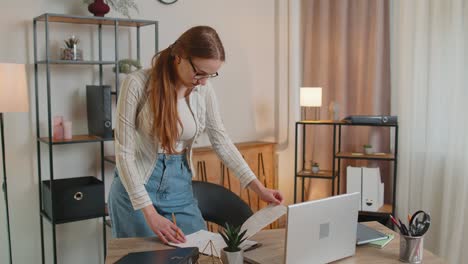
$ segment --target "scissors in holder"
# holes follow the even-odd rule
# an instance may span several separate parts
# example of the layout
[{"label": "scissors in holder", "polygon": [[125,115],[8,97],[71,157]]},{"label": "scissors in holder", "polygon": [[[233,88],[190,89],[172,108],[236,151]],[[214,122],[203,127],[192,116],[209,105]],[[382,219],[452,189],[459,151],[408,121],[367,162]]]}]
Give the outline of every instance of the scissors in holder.
[{"label": "scissors in holder", "polygon": [[429,214],[421,210],[419,210],[413,214],[410,220],[409,227],[409,232],[411,236],[423,236],[428,230],[431,223],[431,218]]}]

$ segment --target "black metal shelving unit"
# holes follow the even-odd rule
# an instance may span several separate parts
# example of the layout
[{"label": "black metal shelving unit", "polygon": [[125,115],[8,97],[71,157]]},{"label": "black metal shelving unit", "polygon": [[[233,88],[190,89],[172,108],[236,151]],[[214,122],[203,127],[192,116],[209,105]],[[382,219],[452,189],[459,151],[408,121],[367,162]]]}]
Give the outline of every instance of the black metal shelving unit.
[{"label": "black metal shelving unit", "polygon": [[[53,257],[53,264],[57,263],[56,224],[63,224],[87,219],[102,218],[103,226],[103,244],[104,260],[106,255],[106,222],[105,215],[89,215],[84,217],[65,219],[56,219],[53,214],[49,215],[44,211],[44,203],[42,195],[42,183],[41,146],[45,146],[48,150],[49,157],[50,177],[50,189],[53,190],[54,176],[53,146],[58,145],[88,143],[100,143],[101,171],[101,177],[103,184],[105,183],[104,156],[104,142],[114,140],[111,138],[103,138],[92,135],[73,135],[72,139],[68,140],[53,140],[52,127],[52,104],[51,100],[52,96],[51,81],[51,65],[63,65],[62,67],[77,65],[94,65],[99,67],[99,84],[103,86],[103,65],[110,65],[115,66],[115,88],[114,95],[118,95],[119,83],[119,69],[118,64],[119,60],[118,31],[120,27],[131,27],[136,29],[136,58],[140,61],[140,49],[141,45],[140,38],[140,28],[147,26],[154,26],[155,40],[155,52],[158,51],[158,21],[130,19],[67,15],[59,14],[45,13],[33,19],[35,89],[36,117],[37,154],[38,162],[38,179],[40,218],[40,224],[42,263],[45,263],[44,238],[44,217],[52,225]],[[61,23],[91,25],[97,26],[98,42],[98,60],[76,61],[60,60],[52,59],[50,55],[51,51],[49,38],[50,34],[50,26],[54,23]],[[47,127],[48,135],[41,137],[40,131],[39,93],[38,71],[40,64],[46,68],[46,93],[47,115]],[[114,60],[103,60],[102,51],[102,36],[103,26],[114,27],[114,48],[115,56]],[[44,23],[45,47],[45,58],[38,60],[38,23]],[[51,200],[54,200],[54,193],[52,190],[51,195]]]},{"label": "black metal shelving unit", "polygon": [[[304,201],[305,179],[321,179],[330,180],[332,185],[331,195],[340,194],[341,170],[341,161],[346,159],[365,160],[375,160],[388,161],[393,163],[393,189],[392,204],[385,204],[378,212],[364,211],[360,211],[360,215],[371,216],[388,216],[388,214],[395,214],[396,196],[397,170],[398,142],[398,123],[394,124],[355,124],[344,121],[316,120],[318,121],[300,121],[296,122],[295,133],[295,157],[294,190],[294,203],[297,203],[297,181],[301,178],[301,201]],[[393,128],[394,134],[394,142],[393,146],[394,152],[383,155],[377,155],[373,154],[367,155],[353,155],[352,153],[342,152],[342,131],[343,127],[350,127],[352,126],[379,127],[384,127]],[[309,172],[304,170],[305,158],[306,136],[306,126],[331,126],[333,131],[333,137],[332,142],[333,150],[330,157],[332,160],[332,166],[331,170],[326,170],[315,173]],[[299,158],[301,162],[301,167],[299,170],[298,162]],[[337,187],[335,193],[335,181],[337,181]],[[300,156],[299,151],[302,153]]]}]

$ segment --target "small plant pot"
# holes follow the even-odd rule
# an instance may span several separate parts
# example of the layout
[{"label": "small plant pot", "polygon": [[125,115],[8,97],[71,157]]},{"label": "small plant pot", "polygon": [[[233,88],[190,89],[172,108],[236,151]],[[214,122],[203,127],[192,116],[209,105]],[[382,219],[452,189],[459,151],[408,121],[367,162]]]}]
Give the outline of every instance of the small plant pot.
[{"label": "small plant pot", "polygon": [[232,252],[228,252],[223,249],[222,251],[221,249],[221,259],[224,264],[243,264],[244,262],[243,251]]},{"label": "small plant pot", "polygon": [[320,170],[319,166],[312,166],[312,172],[314,173],[318,173]]},{"label": "small plant pot", "polygon": [[76,47],[72,48],[61,48],[61,53],[60,51],[61,56],[61,60],[65,60],[82,61],[83,59],[83,57],[82,50]]},{"label": "small plant pot", "polygon": [[367,155],[373,154],[373,149],[371,148],[364,148],[364,153]]}]

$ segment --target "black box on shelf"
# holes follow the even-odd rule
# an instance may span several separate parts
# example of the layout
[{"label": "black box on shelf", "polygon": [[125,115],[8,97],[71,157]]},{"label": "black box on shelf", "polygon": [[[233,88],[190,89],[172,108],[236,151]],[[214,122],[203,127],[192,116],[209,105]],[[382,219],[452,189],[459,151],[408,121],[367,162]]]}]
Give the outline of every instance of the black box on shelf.
[{"label": "black box on shelf", "polygon": [[53,180],[54,201],[51,200],[51,191],[50,180],[44,180],[42,183],[42,194],[44,210],[48,217],[51,218],[53,210],[54,216],[53,222],[68,222],[104,216],[105,212],[104,186],[103,182],[92,176],[88,176],[84,177],[79,177]]}]

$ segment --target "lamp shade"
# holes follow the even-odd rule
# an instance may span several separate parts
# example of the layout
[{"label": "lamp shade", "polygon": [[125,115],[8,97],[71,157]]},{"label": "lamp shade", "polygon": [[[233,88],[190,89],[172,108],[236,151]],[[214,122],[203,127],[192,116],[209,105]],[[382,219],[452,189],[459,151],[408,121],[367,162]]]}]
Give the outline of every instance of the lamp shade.
[{"label": "lamp shade", "polygon": [[320,87],[301,87],[300,90],[300,106],[313,107],[320,107],[322,104],[322,88]]},{"label": "lamp shade", "polygon": [[28,102],[27,84],[26,77],[25,64],[0,63],[0,113],[11,112],[27,112],[29,107]]}]

